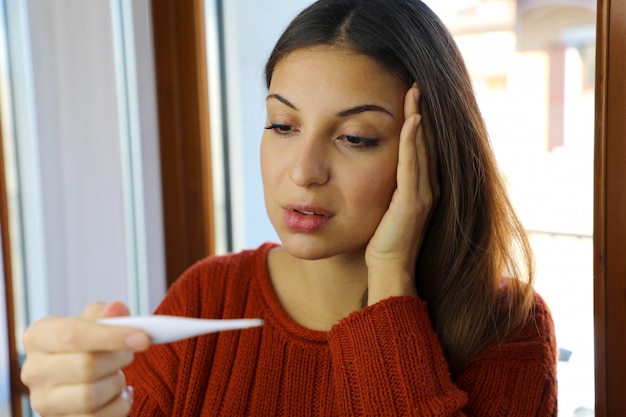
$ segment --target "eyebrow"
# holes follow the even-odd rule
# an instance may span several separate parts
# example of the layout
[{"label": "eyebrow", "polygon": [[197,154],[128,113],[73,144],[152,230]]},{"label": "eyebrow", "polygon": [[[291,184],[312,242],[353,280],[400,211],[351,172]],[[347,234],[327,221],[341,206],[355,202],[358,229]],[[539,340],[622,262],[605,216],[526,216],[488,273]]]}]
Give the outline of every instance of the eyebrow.
[{"label": "eyebrow", "polygon": [[[363,105],[359,105],[349,109],[343,110],[337,113],[337,116],[341,117],[345,117],[362,113],[370,111],[379,112],[389,115],[391,118],[395,120],[394,115],[388,110],[381,106],[373,104],[367,104]],[[266,101],[272,98],[277,100],[294,110],[298,111],[299,110],[295,105],[285,98],[278,94],[270,94],[266,97]]]},{"label": "eyebrow", "polygon": [[266,101],[272,98],[273,98],[279,101],[294,110],[298,110],[298,108],[296,106],[286,99],[278,94],[270,94],[266,97]]}]

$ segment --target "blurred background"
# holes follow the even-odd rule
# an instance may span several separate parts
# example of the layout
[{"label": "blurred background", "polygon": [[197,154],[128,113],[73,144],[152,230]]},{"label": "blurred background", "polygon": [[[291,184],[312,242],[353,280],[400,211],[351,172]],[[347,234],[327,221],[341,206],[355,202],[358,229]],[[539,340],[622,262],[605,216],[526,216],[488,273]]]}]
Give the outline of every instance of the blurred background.
[{"label": "blurred background", "polygon": [[[168,181],[184,183],[186,178],[163,174],[179,149],[163,147],[163,128],[157,104],[162,80],[155,71],[160,55],[169,46],[156,42],[153,3],[143,0],[0,0],[0,115],[6,208],[0,220],[10,239],[3,242],[5,284],[0,293],[7,319],[0,322],[0,415],[30,415],[27,397],[22,397],[20,414],[11,402],[11,384],[16,390],[15,367],[23,355],[19,338],[27,324],[47,314],[75,315],[90,301],[118,299],[127,302],[135,313],[149,313],[162,297],[171,278],[167,263],[170,252],[185,249],[186,238],[169,239],[168,214],[179,202],[164,191]],[[529,234],[537,260],[537,290],[546,299],[554,315],[561,358],[558,365],[560,417],[594,415],[593,272],[592,252],[595,48],[596,0],[427,0],[452,31],[464,55],[497,157],[514,203]],[[211,217],[210,253],[237,251],[277,239],[265,214],[259,170],[258,149],[265,117],[262,69],[275,41],[290,19],[310,0],[205,0],[200,8],[206,37],[195,54],[206,62],[206,79],[194,81],[206,87],[208,106],[200,112],[211,141],[205,174],[200,193],[208,193]],[[183,82],[177,87],[184,93],[189,87]]]}]

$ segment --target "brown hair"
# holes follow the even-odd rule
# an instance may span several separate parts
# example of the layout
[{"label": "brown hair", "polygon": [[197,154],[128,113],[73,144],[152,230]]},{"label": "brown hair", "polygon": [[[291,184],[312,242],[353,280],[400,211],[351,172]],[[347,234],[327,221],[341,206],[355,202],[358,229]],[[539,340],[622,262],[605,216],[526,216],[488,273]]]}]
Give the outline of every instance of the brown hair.
[{"label": "brown hair", "polygon": [[[440,339],[452,373],[457,375],[478,351],[488,344],[498,341],[527,318],[533,302],[534,261],[526,234],[511,205],[497,167],[485,127],[463,59],[451,35],[437,16],[420,0],[320,0],[301,12],[289,25],[276,44],[265,68],[266,85],[269,89],[274,68],[279,60],[294,50],[317,45],[340,45],[375,59],[407,83],[407,88],[415,81],[421,90],[420,104],[437,164],[436,173],[440,189],[439,200],[433,211],[416,265],[416,283],[419,296],[427,302],[433,326]],[[506,281],[506,292],[500,289]]]}]

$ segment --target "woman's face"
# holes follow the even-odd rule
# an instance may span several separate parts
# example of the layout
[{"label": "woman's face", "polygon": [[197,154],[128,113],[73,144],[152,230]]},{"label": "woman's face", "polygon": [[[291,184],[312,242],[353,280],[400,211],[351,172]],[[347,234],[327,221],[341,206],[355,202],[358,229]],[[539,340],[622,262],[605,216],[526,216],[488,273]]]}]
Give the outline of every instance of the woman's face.
[{"label": "woman's face", "polygon": [[408,86],[372,59],[345,49],[326,47],[312,47],[294,51],[279,61],[274,70],[267,98],[267,119],[261,145],[261,167],[266,207],[270,219],[286,250],[299,259],[320,259],[340,255],[361,256],[387,208],[396,186],[396,171],[400,130],[404,121],[404,99]]}]

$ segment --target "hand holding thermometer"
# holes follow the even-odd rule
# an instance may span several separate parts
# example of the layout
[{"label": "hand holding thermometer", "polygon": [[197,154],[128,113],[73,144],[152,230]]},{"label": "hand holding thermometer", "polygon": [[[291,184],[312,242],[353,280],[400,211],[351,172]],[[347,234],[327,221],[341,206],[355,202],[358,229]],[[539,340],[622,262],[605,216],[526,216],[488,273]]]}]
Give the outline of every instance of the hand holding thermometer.
[{"label": "hand holding thermometer", "polygon": [[261,326],[263,325],[263,319],[203,319],[173,316],[159,315],[148,315],[146,316],[124,316],[99,319],[99,323],[108,325],[134,327],[142,330],[149,335],[153,344],[169,343],[183,339],[198,336],[204,334],[228,330],[242,329]]}]

